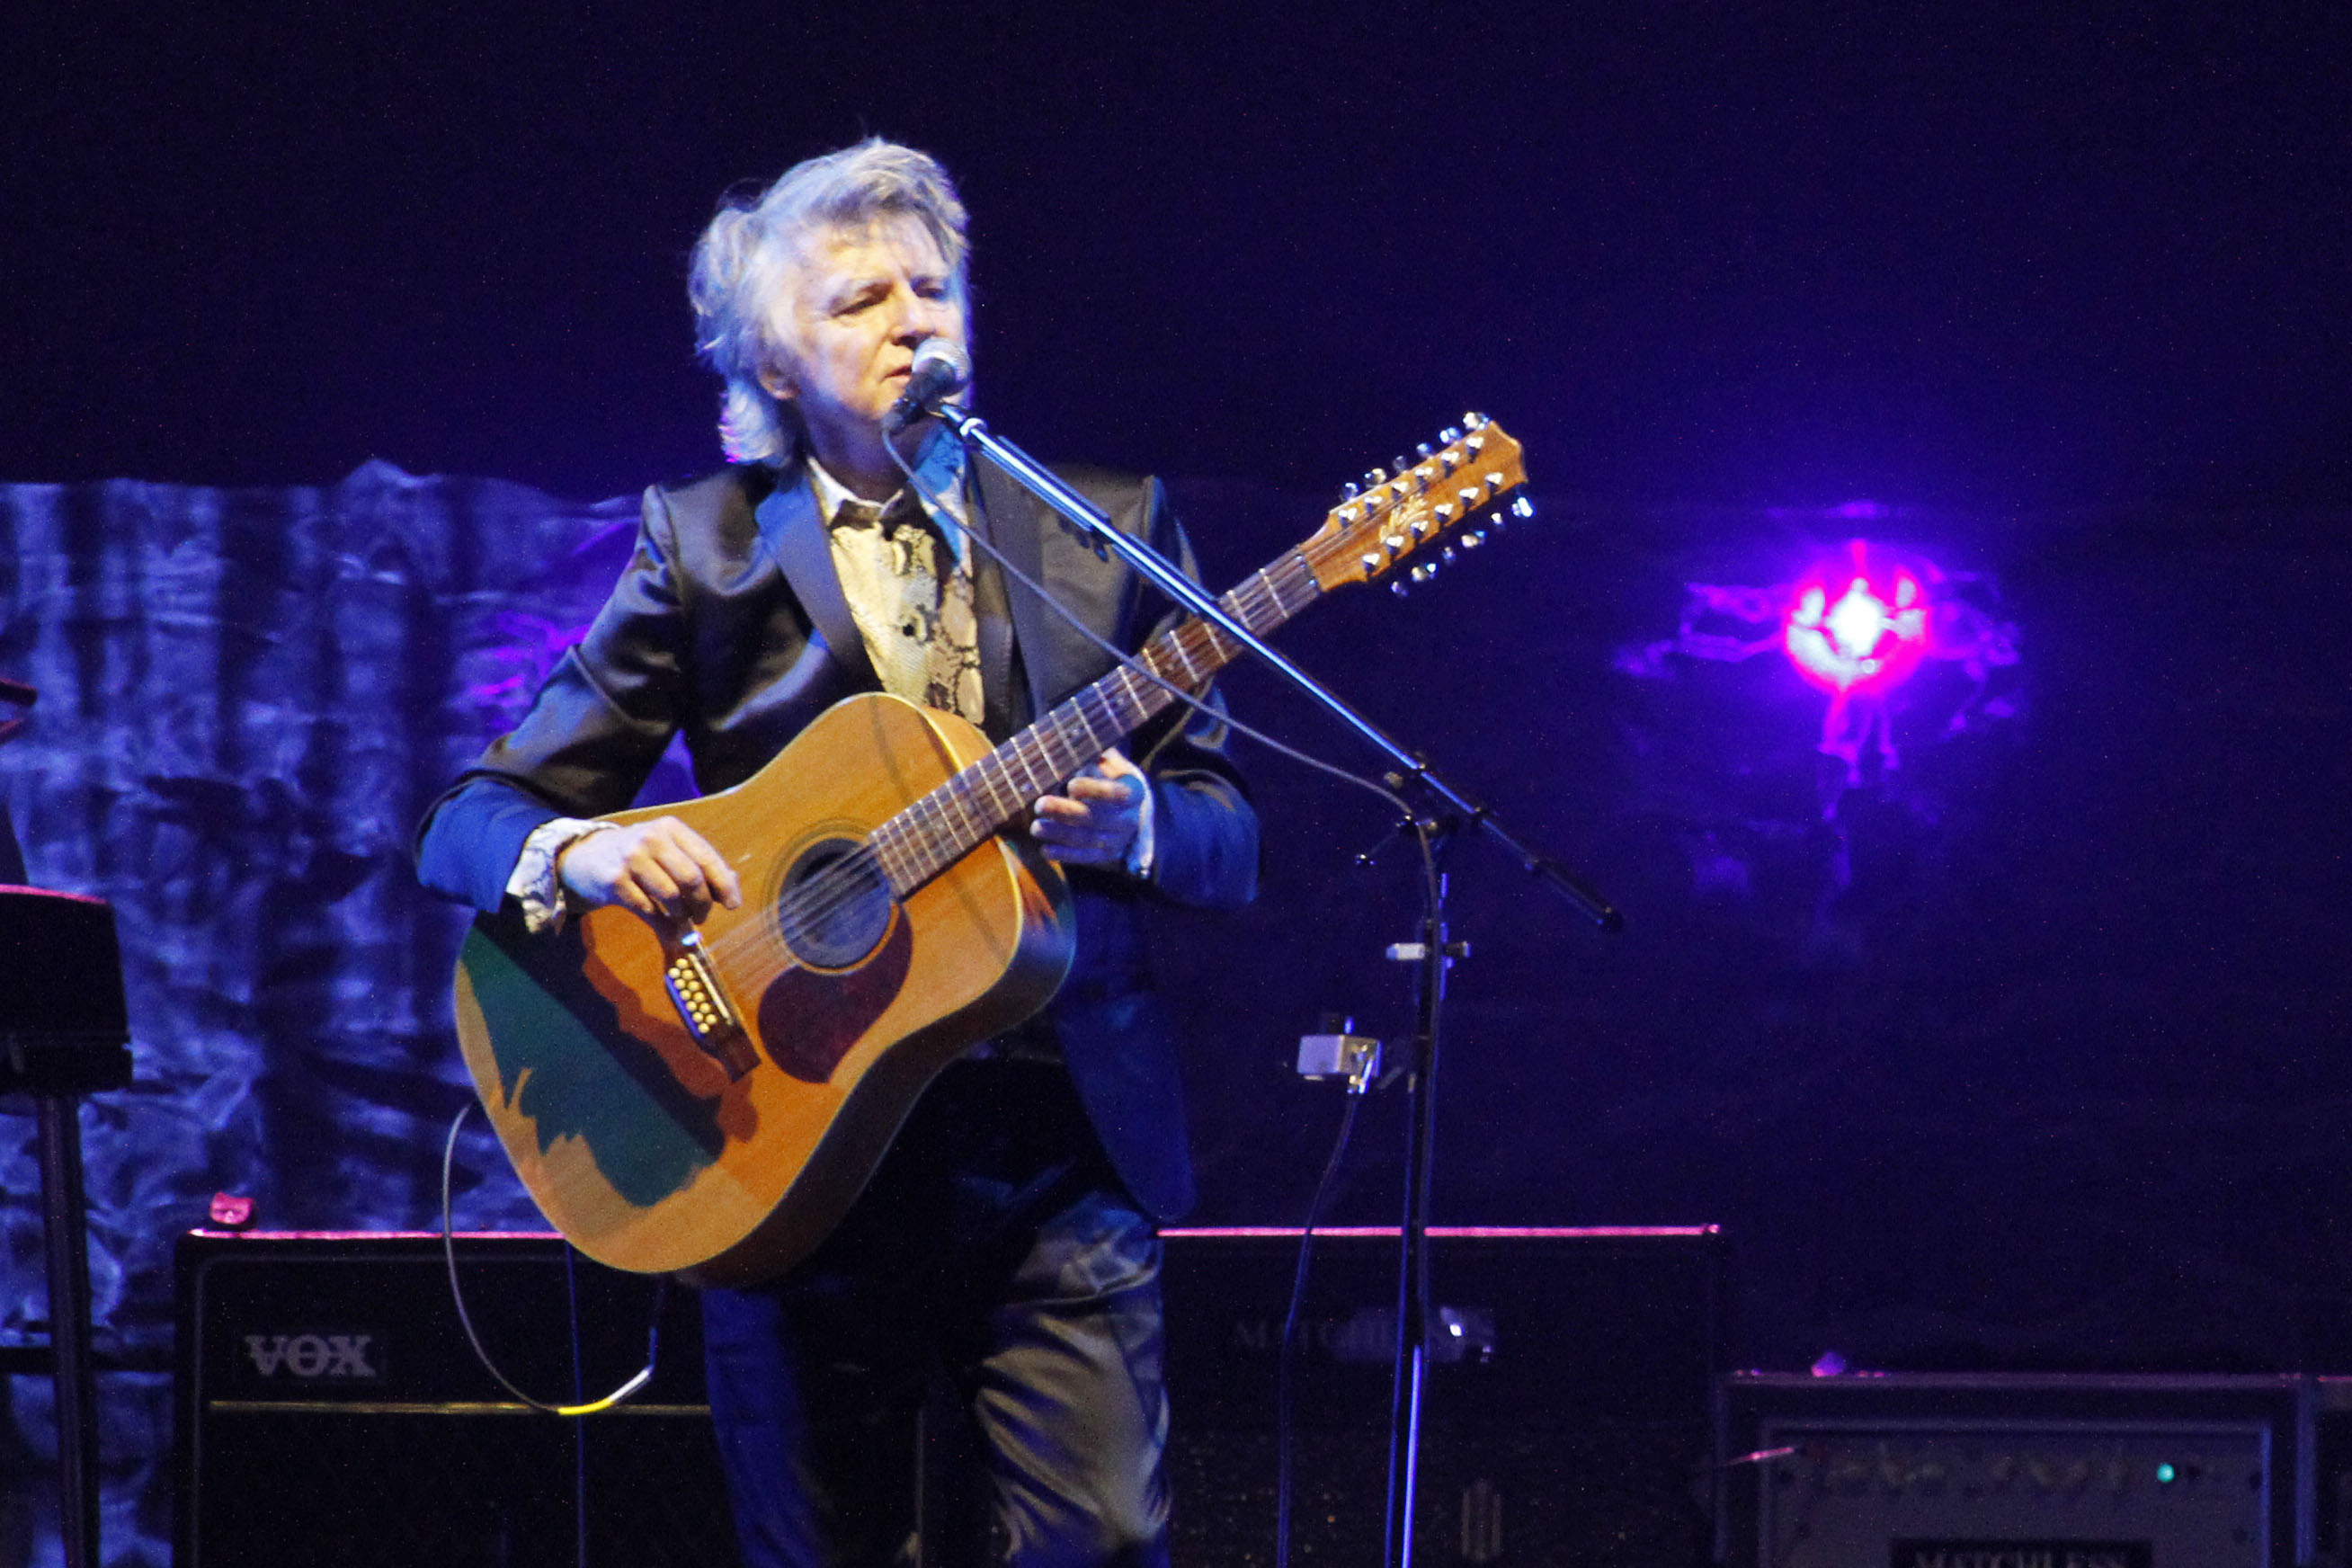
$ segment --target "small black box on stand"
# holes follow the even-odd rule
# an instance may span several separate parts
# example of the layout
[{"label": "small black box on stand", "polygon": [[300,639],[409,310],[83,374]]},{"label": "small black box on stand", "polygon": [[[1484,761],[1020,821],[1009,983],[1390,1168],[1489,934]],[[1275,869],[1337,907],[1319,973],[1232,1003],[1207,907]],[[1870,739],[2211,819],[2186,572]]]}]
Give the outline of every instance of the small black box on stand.
[{"label": "small black box on stand", "polygon": [[[591,1563],[725,1568],[738,1560],[704,1397],[699,1316],[693,1291],[670,1289],[663,1307],[658,1374],[647,1389],[611,1414],[573,1420],[531,1412],[498,1386],[471,1352],[457,1314],[437,1234],[194,1233],[177,1252],[176,1568],[569,1568],[584,1528]],[[461,1235],[457,1253],[467,1309],[499,1369],[534,1397],[552,1402],[600,1396],[643,1365],[656,1285],[573,1256],[557,1236],[527,1235]]]}]

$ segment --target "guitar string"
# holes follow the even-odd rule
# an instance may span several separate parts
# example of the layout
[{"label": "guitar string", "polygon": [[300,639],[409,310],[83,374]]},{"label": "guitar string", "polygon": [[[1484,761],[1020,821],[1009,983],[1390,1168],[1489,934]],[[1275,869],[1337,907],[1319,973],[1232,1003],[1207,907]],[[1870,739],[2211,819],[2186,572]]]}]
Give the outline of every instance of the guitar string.
[{"label": "guitar string", "polygon": [[[1019,762],[1025,778],[1031,755],[1076,719],[1086,726],[1089,739],[1096,739],[1084,703],[1093,697],[1117,729],[1120,716],[1108,708],[1108,683],[1116,680],[1128,685],[1125,706],[1142,710],[1128,731],[1158,710],[1130,687],[1135,673],[1191,704],[1192,695],[1159,678],[1162,654],[1172,654],[1190,669],[1188,634],[1209,645],[1201,651],[1214,656],[1219,669],[1237,654],[1216,629],[1196,620],[1176,626],[1141,651],[1142,669],[1129,663],[1076,695],[1030,733],[977,761],[882,826],[858,848],[794,891],[790,910],[779,909],[779,927],[825,919],[849,900],[871,894],[873,871],[877,868],[896,896],[902,897],[994,830],[1013,810],[995,799],[998,784],[986,776],[992,766],[1000,779],[1008,773],[1007,758]],[[1269,565],[1229,593],[1229,606],[1255,634],[1276,627],[1297,614],[1284,601],[1283,584],[1274,581]],[[1308,541],[1279,565],[1289,584],[1308,590],[1298,609],[1321,595],[1308,558],[1325,560],[1349,547],[1335,539]],[[793,967],[791,952],[776,955],[777,942],[762,922],[755,922],[713,942],[713,949],[730,961],[751,945]],[[1236,723],[1234,727],[1283,753],[1386,795],[1388,792]],[[950,803],[966,821],[944,852],[935,829],[925,828],[924,817],[937,818]],[[1000,813],[994,823],[973,823],[968,818],[972,789],[966,777],[988,790],[991,808]],[[913,846],[876,842],[894,826],[904,829],[892,838],[915,837]],[[901,867],[894,878],[890,859],[892,848],[898,848]],[[1259,619],[1269,600],[1276,616],[1268,623]],[[911,868],[904,863],[908,849],[917,857]],[[940,862],[924,870],[926,857]]]},{"label": "guitar string", "polygon": [[[1063,772],[1052,753],[1057,747],[1075,755],[1082,731],[1087,749],[1100,751],[1098,721],[1118,735],[1129,733],[1165,706],[1160,692],[1192,702],[1192,696],[1161,677],[1171,658],[1192,671],[1195,656],[1220,669],[1238,653],[1224,635],[1204,622],[1186,621],[1160,635],[1121,666],[1057,706],[1043,721],[966,767],[877,828],[856,848],[792,890],[780,903],[773,931],[765,921],[751,921],[707,945],[714,963],[730,970],[748,955],[769,966],[798,967],[793,942],[860,898],[871,897],[877,868],[894,898],[906,897],[994,830]],[[1265,567],[1228,592],[1223,603],[1243,625],[1258,635],[1276,628],[1321,595],[1303,548],[1280,563],[1281,582]],[[1300,594],[1296,608],[1286,602],[1286,591]],[[1150,686],[1138,689],[1138,675]]]},{"label": "guitar string", "polygon": [[[965,767],[880,826],[852,850],[791,890],[779,904],[776,925],[787,933],[782,943],[789,955],[793,931],[801,935],[873,890],[873,873],[877,869],[895,898],[905,898],[1015,814],[1041,784],[1012,791],[1008,807],[999,790],[1016,758],[1024,782],[1058,773],[1047,752],[1057,740],[1076,747],[1074,726],[1084,731],[1087,745],[1099,752],[1097,722],[1086,711],[1090,698],[1118,738],[1126,735],[1158,712],[1146,693],[1129,689],[1121,701],[1104,689],[1114,682],[1132,686],[1133,669],[1124,665],[1058,705],[1042,722]],[[1230,592],[1228,609],[1255,635],[1276,628],[1297,613],[1284,605],[1282,589],[1262,571]],[[1135,658],[1152,667],[1172,654],[1191,673],[1193,660],[1187,640],[1206,644],[1201,654],[1216,658],[1211,672],[1232,661],[1223,634],[1205,623],[1189,620],[1155,638]],[[714,963],[727,963],[752,948],[757,958],[772,958],[778,942],[763,922],[754,921],[708,944]],[[892,846],[878,841],[900,822],[915,839],[895,876],[889,860]],[[957,807],[944,835],[919,819],[941,816],[950,800]],[[970,808],[975,785],[987,793],[982,820],[974,820]],[[1146,677],[1163,689],[1169,684],[1152,668]]]},{"label": "guitar string", "polygon": [[[1341,535],[1322,539],[1309,538],[1283,561],[1262,569],[1229,592],[1230,608],[1238,610],[1242,623],[1255,633],[1277,627],[1321,595],[1322,591],[1315,566],[1360,548]],[[1231,661],[1239,652],[1221,646],[1226,639],[1213,628],[1199,621],[1185,622],[1155,640],[1138,655],[1125,655],[1056,605],[1079,631],[1121,661],[1123,666],[1067,701],[1065,706],[1073,706],[1096,694],[1111,680],[1131,681],[1137,676],[1191,706],[1201,707],[1202,703],[1190,692],[1164,679],[1149,665],[1164,642],[1181,653],[1173,638],[1197,631],[1211,645],[1205,651],[1217,655],[1217,668]],[[1226,714],[1210,710],[1219,721],[1298,763],[1373,793],[1402,809],[1404,804],[1393,794],[1374,782],[1299,751]],[[827,870],[835,873],[820,883],[802,885],[795,908],[821,918],[843,899],[857,896],[859,870],[848,856]],[[756,946],[770,963],[781,962],[784,967],[798,967],[789,951],[777,954],[778,944],[761,922],[753,921],[720,939],[711,946],[730,959],[740,955],[746,946]],[[929,796],[913,804],[880,827],[859,848],[878,848],[873,839],[896,826],[914,833],[926,805],[937,816],[936,803]],[[971,764],[965,772],[973,772],[996,763],[999,774],[1004,773],[1003,759],[1029,737],[1024,735]],[[1039,586],[1001,557],[985,541],[977,541],[1005,570],[1050,605],[1052,602]],[[1257,622],[1256,611],[1265,608],[1263,602],[1252,607],[1239,602],[1244,595],[1255,600],[1261,590],[1280,617],[1265,626]],[[1307,590],[1297,609],[1292,609],[1284,600],[1284,584]],[[1486,500],[1490,503],[1517,485],[1516,480],[1495,487]],[[831,898],[833,905],[820,900],[812,911],[807,906],[810,892]],[[1286,584],[1277,584],[1270,574],[1279,565]],[[943,795],[956,781],[952,778],[931,794]],[[978,832],[964,847],[976,843],[993,828]],[[1140,700],[1131,689],[1127,695],[1130,703]],[[889,875],[887,861],[881,868],[886,878]],[[1062,715],[1058,708],[1048,721]]]}]

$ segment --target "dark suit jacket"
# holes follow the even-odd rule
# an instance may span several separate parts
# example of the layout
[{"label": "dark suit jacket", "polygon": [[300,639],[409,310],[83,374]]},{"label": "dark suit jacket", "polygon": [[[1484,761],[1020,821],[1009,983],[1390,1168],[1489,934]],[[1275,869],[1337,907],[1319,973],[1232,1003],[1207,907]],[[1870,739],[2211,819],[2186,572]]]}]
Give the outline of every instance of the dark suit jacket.
[{"label": "dark suit jacket", "polygon": [[[419,874],[429,887],[495,911],[529,833],[554,816],[594,816],[627,806],[676,731],[683,731],[700,790],[714,793],[750,777],[832,702],[878,686],[831,562],[830,546],[810,488],[796,473],[738,467],[686,486],[648,489],[634,558],[582,643],[565,654],[516,731],[493,744],[431,808],[419,833]],[[1171,1025],[1151,986],[1138,931],[1136,903],[1147,896],[1194,906],[1234,907],[1254,893],[1258,851],[1256,818],[1224,753],[1224,726],[1178,706],[1128,743],[1152,780],[1156,852],[1149,881],[1080,868],[1072,871],[1078,949],[1073,973],[1044,1016],[1111,1161],[1139,1203],[1163,1219],[1183,1212],[1194,1194]],[[1019,566],[1115,646],[1133,651],[1170,620],[1123,565],[1100,560],[1038,504],[980,462],[978,525]],[[976,584],[990,732],[1001,739],[1111,667],[1108,657],[993,567],[980,563]],[[1157,482],[1079,471],[1065,476],[1120,526],[1193,570],[1189,549]]]}]

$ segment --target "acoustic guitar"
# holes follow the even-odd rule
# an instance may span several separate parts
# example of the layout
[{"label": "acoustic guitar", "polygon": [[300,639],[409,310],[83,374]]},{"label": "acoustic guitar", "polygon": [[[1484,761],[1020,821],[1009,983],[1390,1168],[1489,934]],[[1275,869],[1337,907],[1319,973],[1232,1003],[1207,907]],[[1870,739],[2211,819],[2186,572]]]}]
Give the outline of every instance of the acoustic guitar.
[{"label": "acoustic guitar", "polygon": [[[515,1168],[547,1219],[593,1258],[625,1270],[678,1273],[698,1283],[746,1283],[781,1272],[813,1248],[847,1209],[930,1079],[966,1048],[1022,1021],[1051,1000],[1071,962],[1068,892],[1061,874],[1029,838],[1000,830],[1024,821],[1033,803],[1188,691],[1199,691],[1241,648],[1206,623],[1188,619],[997,747],[969,721],[879,693],[851,697],[826,710],[755,776],[718,795],[614,814],[625,824],[667,813],[688,822],[740,871],[745,895],[740,910],[715,909],[699,928],[662,929],[617,906],[591,910],[558,933],[530,936],[512,914],[478,916],[464,942],[454,987],[457,1029],[473,1081]],[[1471,547],[1512,508],[1528,516],[1521,449],[1499,426],[1473,416],[1433,451],[1333,508],[1315,534],[1222,596],[1227,613],[1261,637],[1336,587],[1385,578],[1415,554]]]}]

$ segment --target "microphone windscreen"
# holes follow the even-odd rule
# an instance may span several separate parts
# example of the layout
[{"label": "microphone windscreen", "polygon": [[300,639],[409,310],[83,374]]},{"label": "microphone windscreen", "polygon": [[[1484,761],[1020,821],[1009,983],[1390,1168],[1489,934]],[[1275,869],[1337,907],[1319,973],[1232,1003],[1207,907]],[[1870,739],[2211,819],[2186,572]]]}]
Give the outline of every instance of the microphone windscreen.
[{"label": "microphone windscreen", "polygon": [[914,354],[909,381],[909,392],[924,402],[961,390],[971,380],[971,365],[968,351],[950,339],[936,336],[924,340]]}]

